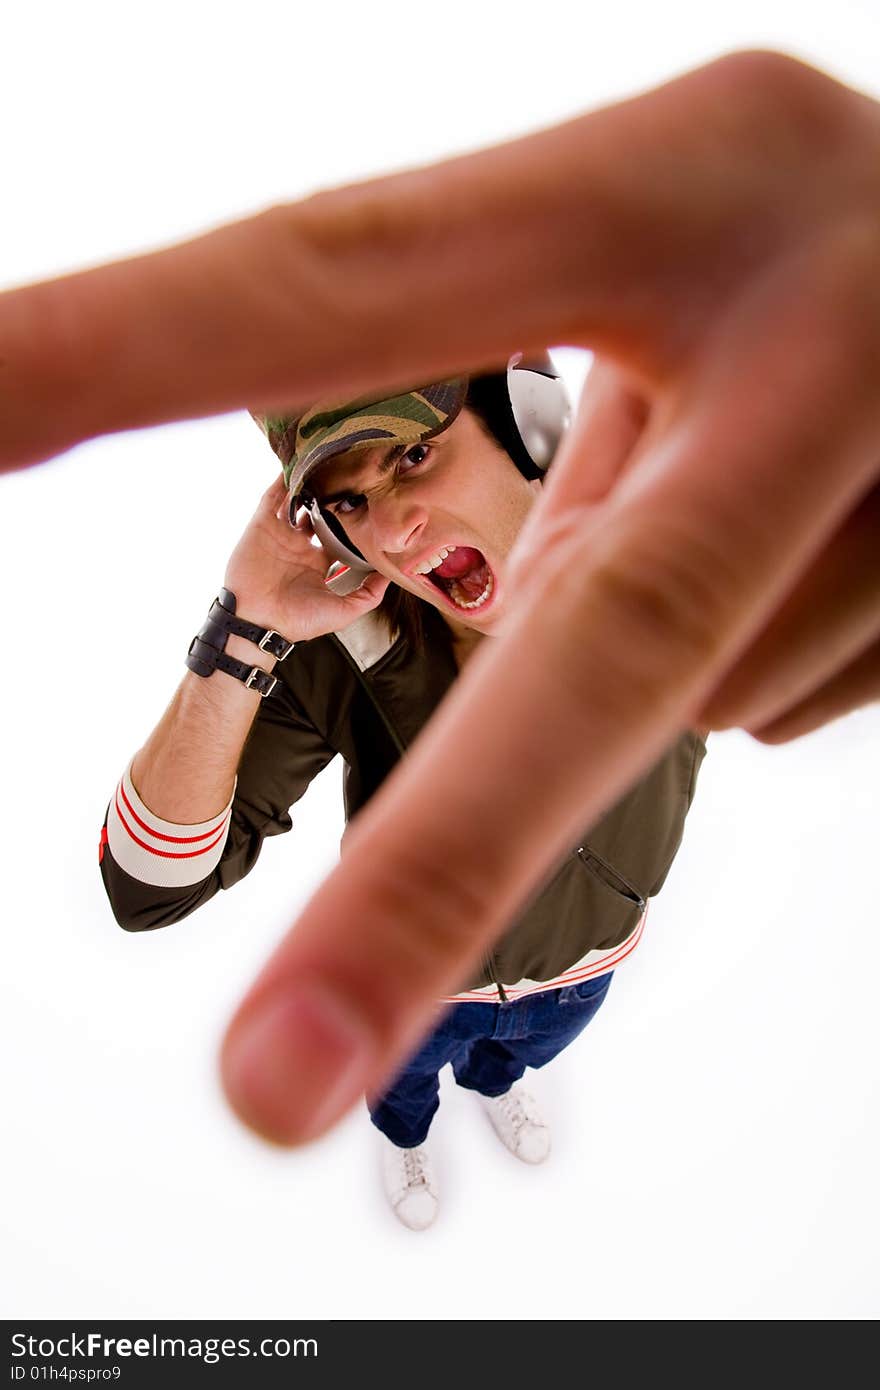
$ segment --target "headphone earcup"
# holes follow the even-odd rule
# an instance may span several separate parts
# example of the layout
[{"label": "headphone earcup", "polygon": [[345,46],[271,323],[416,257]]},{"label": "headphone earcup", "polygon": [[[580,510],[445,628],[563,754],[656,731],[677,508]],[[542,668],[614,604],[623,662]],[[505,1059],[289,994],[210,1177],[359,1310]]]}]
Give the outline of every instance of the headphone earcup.
[{"label": "headphone earcup", "polygon": [[507,386],[514,421],[524,448],[537,469],[544,473],[549,466],[571,421],[571,404],[566,387],[547,352],[529,355],[517,354],[509,360],[507,371]]}]

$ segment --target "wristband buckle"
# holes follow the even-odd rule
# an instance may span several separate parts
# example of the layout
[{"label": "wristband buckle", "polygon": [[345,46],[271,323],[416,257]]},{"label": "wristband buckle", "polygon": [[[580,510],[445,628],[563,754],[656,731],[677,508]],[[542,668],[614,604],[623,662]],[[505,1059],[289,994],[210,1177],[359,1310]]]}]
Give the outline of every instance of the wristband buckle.
[{"label": "wristband buckle", "polygon": [[265,631],[258,643],[259,649],[267,652],[279,660],[284,660],[296,644],[287,640],[277,631],[269,629]]},{"label": "wristband buckle", "polygon": [[265,697],[272,693],[279,680],[256,665],[244,680],[245,688],[257,690],[261,697]]}]

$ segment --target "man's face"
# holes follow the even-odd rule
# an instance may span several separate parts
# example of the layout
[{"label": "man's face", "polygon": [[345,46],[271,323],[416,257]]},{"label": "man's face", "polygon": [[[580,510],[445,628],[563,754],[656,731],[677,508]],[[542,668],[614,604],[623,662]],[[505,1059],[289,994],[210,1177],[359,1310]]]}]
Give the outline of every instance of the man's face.
[{"label": "man's face", "polygon": [[[353,452],[330,460],[310,482],[323,509],[332,513],[369,564],[392,581],[438,609],[454,631],[491,632],[497,627],[504,608],[505,562],[523,524],[540,491],[540,480],[525,480],[506,452],[485,433],[478,418],[464,408],[450,427],[425,443],[399,447],[389,462],[393,446]],[[450,553],[429,573],[422,573],[446,551]]]}]

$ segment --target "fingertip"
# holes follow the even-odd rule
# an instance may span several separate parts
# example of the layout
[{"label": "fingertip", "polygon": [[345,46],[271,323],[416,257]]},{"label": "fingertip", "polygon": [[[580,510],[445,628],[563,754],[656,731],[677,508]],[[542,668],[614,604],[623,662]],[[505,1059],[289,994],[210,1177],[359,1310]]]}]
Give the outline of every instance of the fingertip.
[{"label": "fingertip", "polygon": [[767,746],[778,746],[791,741],[808,730],[797,727],[785,717],[760,727],[748,727],[743,730],[756,741]]},{"label": "fingertip", "polygon": [[310,1142],[331,1127],[361,1096],[374,1054],[371,1038],[364,1022],[323,982],[311,981],[282,986],[245,1007],[231,1023],[221,1047],[220,1070],[222,1085],[231,1108],[248,1127],[265,1140],[286,1147]]}]

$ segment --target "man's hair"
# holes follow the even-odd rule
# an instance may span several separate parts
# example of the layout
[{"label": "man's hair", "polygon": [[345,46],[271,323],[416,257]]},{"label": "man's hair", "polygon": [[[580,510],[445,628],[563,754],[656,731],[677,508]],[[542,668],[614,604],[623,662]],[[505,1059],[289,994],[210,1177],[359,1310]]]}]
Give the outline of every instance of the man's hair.
[{"label": "man's hair", "polygon": [[[526,476],[543,477],[542,473],[534,466],[523,445],[513,419],[505,371],[471,379],[464,404],[476,417],[486,437],[501,447]],[[388,587],[376,612],[388,627],[393,641],[403,634],[416,651],[422,650],[425,642],[424,616],[429,604],[393,582]]]}]

